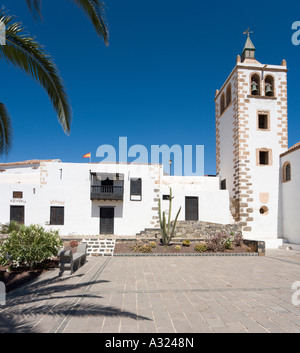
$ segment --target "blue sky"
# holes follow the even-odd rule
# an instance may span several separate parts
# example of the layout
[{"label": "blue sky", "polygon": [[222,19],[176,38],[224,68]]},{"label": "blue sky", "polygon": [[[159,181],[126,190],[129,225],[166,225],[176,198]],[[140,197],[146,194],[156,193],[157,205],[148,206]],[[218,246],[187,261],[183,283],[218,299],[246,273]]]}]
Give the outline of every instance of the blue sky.
[{"label": "blue sky", "polygon": [[142,0],[106,0],[106,14],[110,30],[110,44],[107,48],[98,37],[83,13],[69,0],[43,0],[44,23],[35,23],[29,13],[24,0],[1,0],[2,4],[23,23],[30,33],[34,34],[54,59],[63,77],[72,104],[73,120],[70,136],[65,135],[57,120],[48,97],[41,87],[20,71],[1,61],[1,102],[5,103],[13,120],[14,136],[13,149],[7,158],[0,158],[2,163],[22,160],[58,158],[66,162],[89,162],[81,157],[91,151],[93,161],[98,161],[95,155],[98,145],[109,144],[118,148],[118,137],[127,136],[129,147],[135,144],[145,145],[150,151],[150,145],[205,145],[205,174],[215,174],[215,133],[214,100],[215,90],[221,86],[235,65],[236,56],[242,52],[246,38],[242,32],[249,26],[254,32],[251,37],[256,49],[256,58],[262,63],[278,65],[286,58],[289,70],[288,83],[289,147],[300,140],[300,47],[292,44],[292,22],[300,20],[300,2],[286,0],[283,6],[281,1],[261,1],[256,9],[254,3],[235,1],[204,2],[197,0]]}]

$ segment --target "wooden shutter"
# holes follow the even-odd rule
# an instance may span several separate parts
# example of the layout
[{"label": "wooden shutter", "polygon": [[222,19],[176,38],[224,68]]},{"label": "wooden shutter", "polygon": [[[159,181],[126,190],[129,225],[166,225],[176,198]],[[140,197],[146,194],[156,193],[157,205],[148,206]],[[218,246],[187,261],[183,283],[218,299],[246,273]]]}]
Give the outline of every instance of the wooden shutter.
[{"label": "wooden shutter", "polygon": [[186,197],[185,200],[185,219],[188,220],[198,220],[198,197]]},{"label": "wooden shutter", "polygon": [[100,210],[100,234],[114,234],[114,208],[110,207],[101,207]]},{"label": "wooden shutter", "polygon": [[141,201],[142,193],[142,179],[140,178],[138,179],[131,179],[130,182],[130,192],[131,200],[140,201]]},{"label": "wooden shutter", "polygon": [[61,207],[51,206],[50,211],[50,225],[64,225],[64,207]]},{"label": "wooden shutter", "polygon": [[15,221],[21,224],[24,224],[24,219],[25,207],[23,206],[10,206],[10,219],[11,221]]},{"label": "wooden shutter", "polygon": [[17,198],[22,199],[23,197],[23,192],[17,191],[13,191],[13,198]]}]

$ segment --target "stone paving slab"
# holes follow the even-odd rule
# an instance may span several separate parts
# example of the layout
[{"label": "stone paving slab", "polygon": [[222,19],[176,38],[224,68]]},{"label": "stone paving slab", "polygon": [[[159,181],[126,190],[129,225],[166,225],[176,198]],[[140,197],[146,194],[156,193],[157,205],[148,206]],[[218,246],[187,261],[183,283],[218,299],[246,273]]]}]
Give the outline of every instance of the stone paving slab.
[{"label": "stone paving slab", "polygon": [[300,253],[294,251],[272,250],[264,257],[90,257],[88,262],[70,277],[58,278],[58,270],[51,271],[32,282],[8,294],[6,306],[0,307],[0,332],[58,332],[135,333],[139,332],[160,333],[235,332],[300,332],[300,307],[292,304],[292,283],[300,280]]}]

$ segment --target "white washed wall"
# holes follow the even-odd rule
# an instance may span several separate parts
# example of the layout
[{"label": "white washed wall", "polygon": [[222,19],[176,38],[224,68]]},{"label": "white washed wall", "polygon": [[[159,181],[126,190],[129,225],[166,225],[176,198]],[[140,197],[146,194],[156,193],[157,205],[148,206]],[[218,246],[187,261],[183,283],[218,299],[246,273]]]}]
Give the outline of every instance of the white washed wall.
[{"label": "white washed wall", "polygon": [[[100,231],[100,206],[111,206],[115,207],[114,231],[115,235],[132,236],[147,228],[153,228],[158,227],[158,199],[164,194],[168,194],[170,185],[175,195],[173,211],[182,207],[180,219],[185,220],[185,196],[199,196],[199,220],[228,224],[230,220],[228,192],[219,190],[219,177],[189,177],[163,176],[161,166],[153,165],[104,164],[45,162],[37,169],[26,168],[22,167],[11,168],[0,174],[0,223],[10,222],[10,205],[21,204],[25,206],[25,224],[40,224],[48,229],[58,229],[61,235],[98,235]],[[90,200],[90,172],[107,173],[119,173],[124,175],[124,196],[123,201]],[[50,225],[50,206],[65,206],[65,221],[63,226]],[[142,178],[142,201],[130,201],[130,178]],[[18,200],[12,198],[13,191],[23,191],[23,200]],[[32,181],[31,185],[28,181],[29,174]],[[18,181],[16,184],[16,173],[18,173]],[[163,207],[167,203],[163,200]]]},{"label": "white washed wall", "polygon": [[281,184],[282,196],[282,205],[283,227],[283,236],[291,243],[300,245],[300,216],[299,218],[300,202],[300,148],[286,155],[281,158],[281,169],[285,162],[289,161],[291,165],[291,180],[287,182]]},{"label": "white washed wall", "polygon": [[[245,233],[247,237],[253,239],[265,240],[277,247],[281,242],[276,240],[282,236],[280,229],[279,196],[279,176],[280,166],[279,155],[285,151],[281,146],[279,142],[281,138],[278,134],[282,132],[282,128],[278,126],[280,125],[282,116],[286,112],[279,113],[279,99],[275,100],[271,99],[249,98],[250,102],[247,106],[249,115],[248,124],[248,133],[249,137],[248,142],[250,155],[248,156],[250,161],[249,165],[250,169],[251,179],[253,194],[253,215],[254,221],[249,223],[252,229],[248,236],[246,231]],[[268,148],[272,149],[272,165],[268,166],[257,166],[256,148]],[[266,111],[270,111],[270,131],[261,131],[257,129],[257,117],[258,111]],[[278,98],[281,91],[279,88],[280,81],[286,81],[286,72],[270,71],[266,69],[263,75],[272,74],[275,78],[275,91]],[[246,82],[250,82],[250,75],[255,71],[254,69],[244,70],[239,69],[242,73],[246,75]],[[267,203],[260,202],[260,193],[269,193],[269,199]],[[268,215],[262,215],[259,211],[262,206],[267,206],[269,210]],[[268,68],[278,68],[278,66],[272,66],[268,65]]]},{"label": "white washed wall", "polygon": [[[21,204],[25,206],[25,224],[39,223],[49,229],[58,229],[61,235],[98,235],[100,230],[100,213],[99,206],[115,206],[115,214],[114,230],[116,235],[133,235],[147,227],[153,227],[153,215],[157,215],[157,210],[152,210],[157,206],[155,190],[159,187],[156,183],[160,175],[160,170],[156,167],[145,165],[119,165],[115,166],[110,164],[86,164],[47,162],[34,172],[36,173],[33,179],[37,184],[29,184],[27,174],[32,169],[19,167],[0,173],[0,223],[10,222],[10,205]],[[124,174],[124,201],[90,201],[90,172],[91,172],[110,173],[118,172]],[[50,206],[65,206],[65,221],[64,226],[50,226]],[[142,177],[142,201],[130,201],[130,178]],[[12,200],[12,191],[23,191],[23,200]],[[27,175],[22,180],[23,175],[18,173],[19,183],[15,182],[16,176],[14,172],[23,172]],[[40,172],[42,177],[39,184]],[[33,195],[33,188],[37,190]]]},{"label": "white washed wall", "polygon": [[[229,194],[227,190],[219,190],[219,177],[207,177],[203,176],[195,177],[163,176],[161,190],[161,195],[169,195],[170,187],[172,188],[172,193],[174,197],[172,204],[172,219],[174,219],[181,205],[181,211],[178,220],[185,220],[185,197],[188,196],[198,197],[199,221],[204,221],[216,223],[228,224],[232,222],[229,206]],[[162,200],[162,207],[164,211],[168,211],[169,204],[169,200]]]}]

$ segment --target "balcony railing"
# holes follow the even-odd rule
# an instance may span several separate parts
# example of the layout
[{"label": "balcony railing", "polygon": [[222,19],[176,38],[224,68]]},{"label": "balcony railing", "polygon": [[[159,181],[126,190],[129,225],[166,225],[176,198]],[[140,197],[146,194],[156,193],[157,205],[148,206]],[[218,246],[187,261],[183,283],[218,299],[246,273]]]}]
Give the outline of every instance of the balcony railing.
[{"label": "balcony railing", "polygon": [[91,186],[91,200],[123,200],[123,186]]}]

